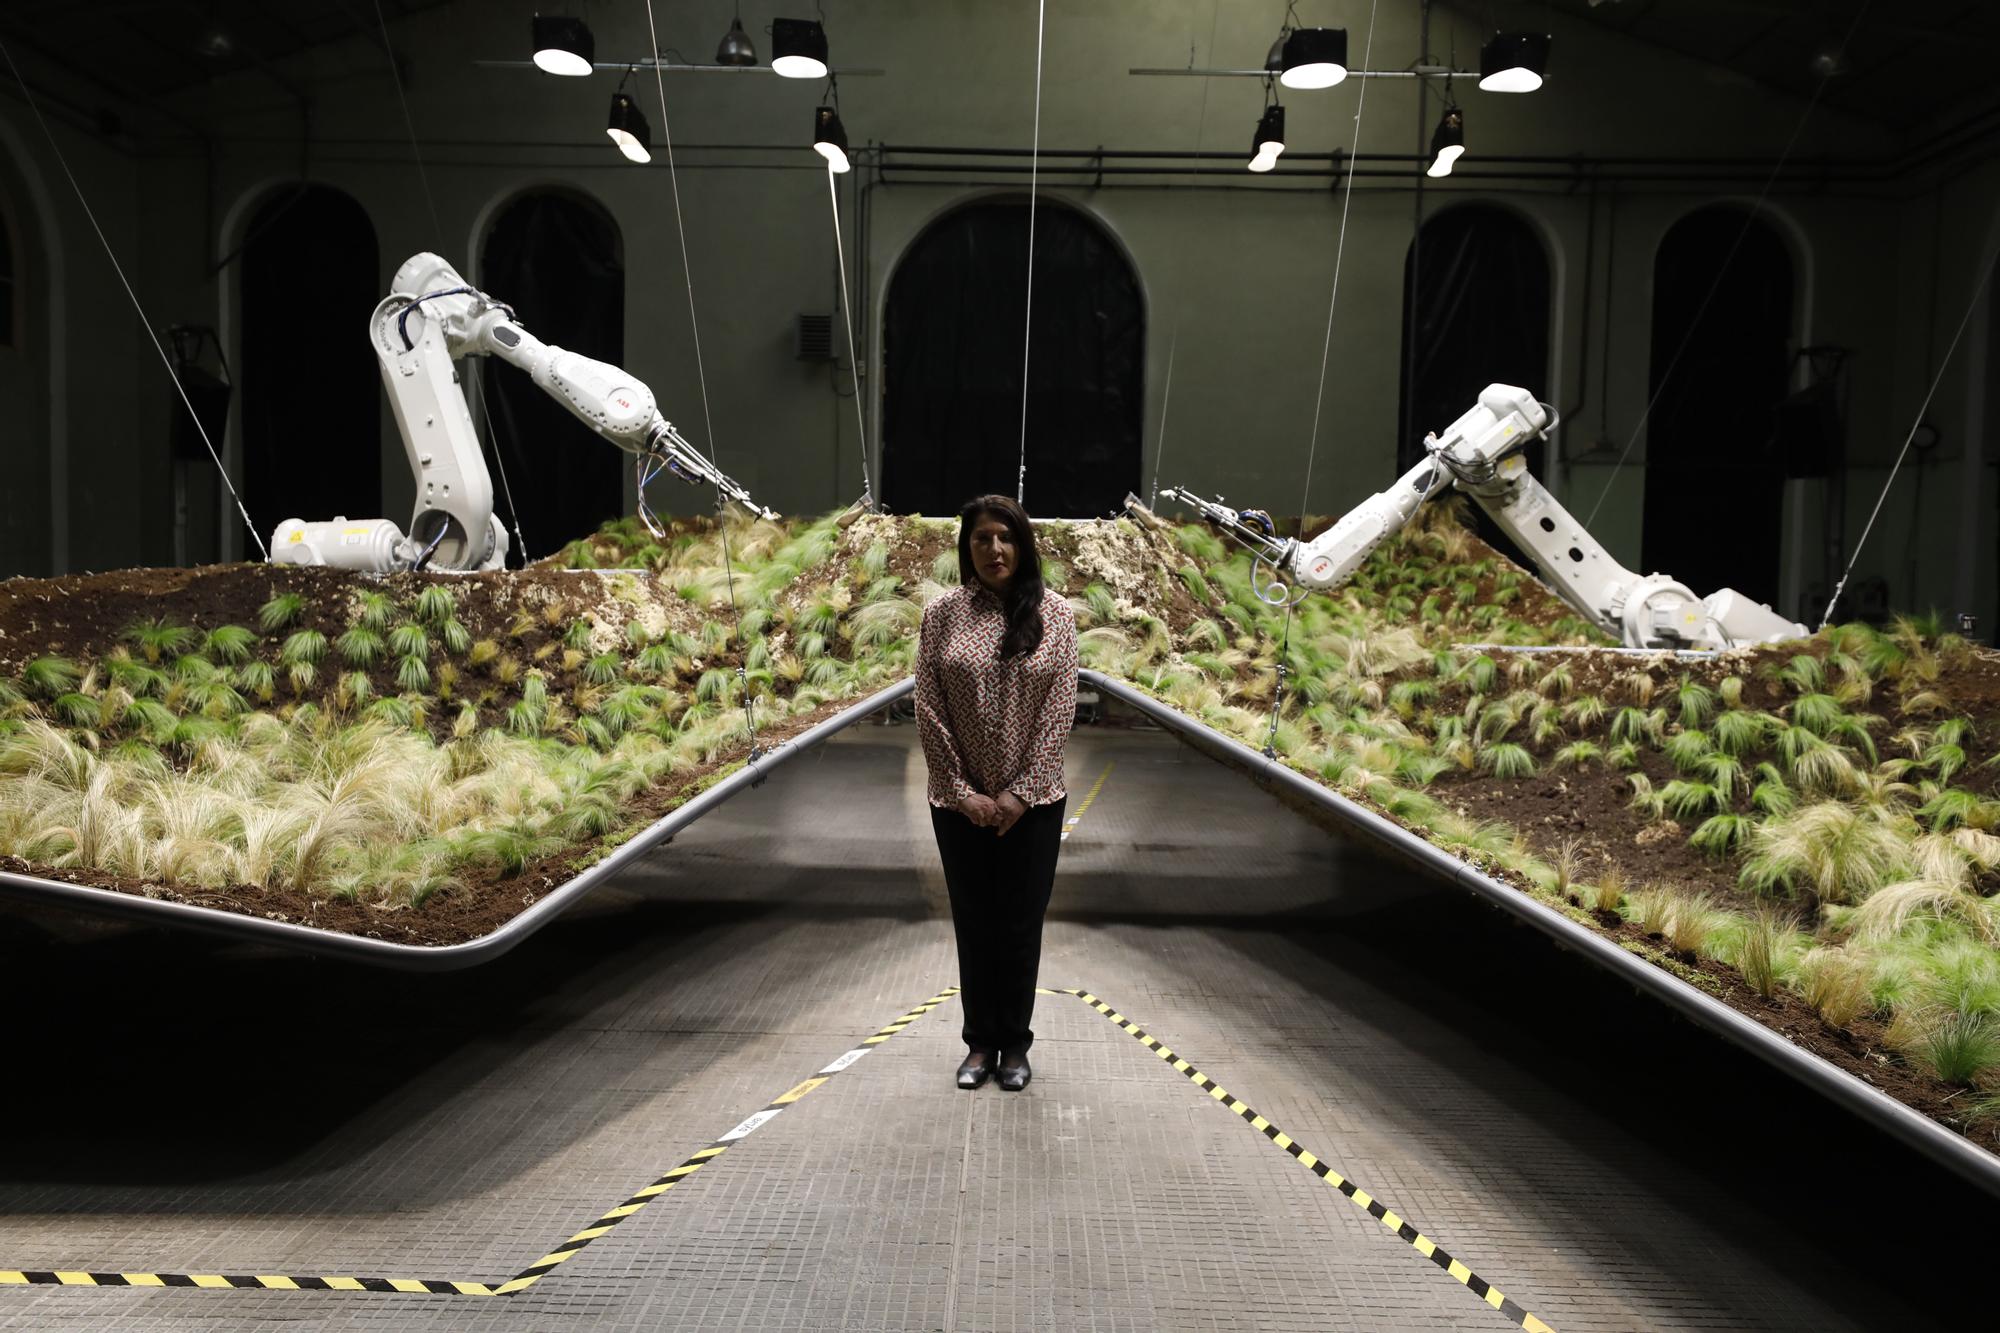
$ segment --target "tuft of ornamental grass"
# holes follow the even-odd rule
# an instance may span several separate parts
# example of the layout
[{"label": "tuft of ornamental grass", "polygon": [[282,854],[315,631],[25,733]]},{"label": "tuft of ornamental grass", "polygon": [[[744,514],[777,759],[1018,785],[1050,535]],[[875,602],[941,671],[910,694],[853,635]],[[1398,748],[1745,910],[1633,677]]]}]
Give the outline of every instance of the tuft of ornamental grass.
[{"label": "tuft of ornamental grass", "polygon": [[1691,895],[1674,895],[1665,924],[1664,934],[1669,945],[1678,952],[1694,957],[1705,956],[1725,921],[1726,915],[1716,910],[1715,901],[1709,893],[1701,892]]},{"label": "tuft of ornamental grass", "polygon": [[609,685],[621,676],[623,668],[623,661],[617,653],[605,652],[592,657],[583,665],[582,672],[585,680],[592,685]]},{"label": "tuft of ornamental grass", "polygon": [[1707,783],[1676,779],[1659,790],[1659,800],[1663,809],[1677,820],[1692,819],[1722,808],[1726,804],[1724,795],[1714,786]]},{"label": "tuft of ornamental grass", "polygon": [[1874,1010],[1871,969],[1867,960],[1841,949],[1814,947],[1800,958],[1797,970],[1797,987],[1801,996],[1830,1027],[1843,1029]]},{"label": "tuft of ornamental grass", "polygon": [[1989,948],[2000,948],[2000,919],[1986,900],[1960,888],[1958,884],[1927,879],[1900,881],[1877,889],[1858,907],[1849,921],[1857,940],[1878,941],[1899,936],[1913,920],[1958,920]]},{"label": "tuft of ornamental grass", "polygon": [[22,669],[20,679],[23,687],[27,693],[51,699],[74,690],[83,679],[83,672],[76,664],[61,656],[45,655],[30,662]]},{"label": "tuft of ornamental grass", "polygon": [[271,633],[293,624],[303,612],[305,603],[303,595],[296,592],[282,592],[272,596],[259,609],[258,617],[260,628],[266,633]]},{"label": "tuft of ornamental grass", "polygon": [[203,638],[200,651],[205,657],[222,664],[237,665],[249,659],[255,648],[258,638],[253,632],[241,626],[226,624],[209,631]]},{"label": "tuft of ornamental grass", "polygon": [[148,662],[157,664],[164,658],[176,657],[194,648],[201,637],[191,627],[174,624],[162,618],[139,622],[127,628],[120,637],[139,648]]},{"label": "tuft of ornamental grass", "polygon": [[1825,902],[1847,904],[1860,901],[1896,877],[1905,864],[1907,845],[1903,835],[1879,813],[1834,801],[1821,801],[1799,807],[1791,813],[1766,819],[1752,830],[1739,882],[1760,895],[1809,889]]},{"label": "tuft of ornamental grass", "polygon": [[1479,749],[1479,764],[1492,776],[1505,779],[1519,778],[1533,774],[1538,768],[1534,757],[1524,746],[1506,742],[1496,742]]},{"label": "tuft of ornamental grass", "polygon": [[288,636],[280,650],[280,662],[288,666],[304,663],[316,666],[324,659],[327,648],[325,635],[314,629],[301,629]]},{"label": "tuft of ornamental grass", "polygon": [[1624,904],[1626,896],[1626,880],[1623,872],[1616,864],[1607,867],[1594,884],[1583,886],[1583,894],[1587,906],[1594,912],[1613,914],[1619,913]]},{"label": "tuft of ornamental grass", "polygon": [[1596,743],[1586,740],[1578,740],[1559,748],[1550,759],[1550,768],[1586,767],[1593,763],[1603,763],[1605,753]]},{"label": "tuft of ornamental grass", "polygon": [[381,635],[373,630],[357,625],[342,633],[334,642],[334,647],[346,665],[364,669],[372,666],[384,656],[385,646]]},{"label": "tuft of ornamental grass", "polygon": [[1748,816],[1732,813],[1721,813],[1708,817],[1694,830],[1689,840],[1692,846],[1710,856],[1719,859],[1738,849],[1748,838],[1754,823]]},{"label": "tuft of ornamental grass", "polygon": [[424,627],[414,623],[404,623],[397,626],[388,633],[387,643],[390,653],[398,658],[426,660],[430,653],[430,638]]},{"label": "tuft of ornamental grass", "polygon": [[446,652],[454,656],[461,656],[467,654],[472,645],[471,635],[464,625],[455,618],[447,618],[436,626],[438,637]]},{"label": "tuft of ornamental grass", "polygon": [[1715,751],[1707,732],[1691,729],[1681,731],[1668,739],[1664,747],[1664,752],[1677,770],[1682,773],[1699,773],[1702,763]]},{"label": "tuft of ornamental grass", "polygon": [[430,626],[440,626],[455,615],[456,599],[451,589],[443,583],[429,583],[420,590],[413,602],[412,613],[417,621]]},{"label": "tuft of ornamental grass", "polygon": [[2000,1067],[2000,1019],[1990,1012],[1972,1012],[1938,1006],[1920,1006],[1898,1010],[1889,1037],[1905,1054],[1944,1082],[1966,1087],[1976,1087],[1987,1074]]},{"label": "tuft of ornamental grass", "polygon": [[403,654],[398,657],[395,677],[398,688],[407,693],[421,693],[429,688],[431,681],[431,672],[425,657],[414,654]]},{"label": "tuft of ornamental grass", "polygon": [[1691,730],[1705,727],[1716,710],[1717,699],[1714,691],[1684,673],[1674,692],[1678,713],[1678,721],[1683,728]]}]

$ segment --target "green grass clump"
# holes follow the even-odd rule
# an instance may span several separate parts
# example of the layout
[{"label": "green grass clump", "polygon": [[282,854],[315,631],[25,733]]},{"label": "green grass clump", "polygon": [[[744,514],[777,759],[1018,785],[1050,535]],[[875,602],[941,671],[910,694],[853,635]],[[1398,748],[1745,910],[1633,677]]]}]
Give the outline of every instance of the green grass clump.
[{"label": "green grass clump", "polygon": [[303,612],[305,603],[303,595],[295,592],[283,592],[274,595],[260,606],[258,617],[260,628],[266,633],[271,633],[293,624]]},{"label": "green grass clump", "polygon": [[1521,745],[1505,742],[1497,742],[1483,748],[1479,753],[1479,763],[1492,776],[1508,779],[1532,775],[1537,769],[1537,764],[1531,752]]},{"label": "green grass clump", "polygon": [[163,657],[172,658],[192,649],[201,638],[193,628],[172,623],[162,618],[135,624],[127,629],[121,638],[139,648],[148,662],[157,664]]},{"label": "green grass clump", "polygon": [[75,689],[82,679],[82,670],[73,662],[64,657],[48,655],[34,659],[23,668],[20,679],[25,690],[30,694],[52,699]]},{"label": "green grass clump", "polygon": [[382,636],[377,632],[357,624],[341,634],[335,641],[334,647],[346,664],[359,668],[371,667],[384,656],[385,646]]}]

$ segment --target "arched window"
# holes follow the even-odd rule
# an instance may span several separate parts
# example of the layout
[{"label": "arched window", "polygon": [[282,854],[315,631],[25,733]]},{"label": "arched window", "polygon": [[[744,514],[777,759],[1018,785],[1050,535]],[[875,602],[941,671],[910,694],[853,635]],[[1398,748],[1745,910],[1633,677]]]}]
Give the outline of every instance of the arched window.
[{"label": "arched window", "polygon": [[[481,245],[479,287],[514,309],[522,325],[545,343],[613,364],[624,364],[625,276],[621,232],[611,214],[588,196],[557,189],[539,189],[516,197],[497,213]],[[503,458],[523,537],[532,549],[510,557],[513,563],[541,556],[617,517],[624,510],[623,454],[583,424],[515,367],[489,357],[482,373],[493,439]],[[495,476],[496,510],[506,517],[507,499]]]},{"label": "arched window", "polygon": [[275,190],[249,217],[241,247],[241,353],[235,372],[240,391],[243,499],[266,535],[284,517],[388,517],[406,523],[408,515],[385,515],[381,478],[381,376],[368,333],[369,316],[386,291],[374,227],[363,207],[347,193],[324,185],[302,183]]},{"label": "arched window", "polygon": [[11,220],[4,203],[0,201],[0,348],[12,348],[16,346],[18,333],[16,255]]},{"label": "arched window", "polygon": [[1786,396],[1791,360],[1794,295],[1793,264],[1785,243],[1772,226],[1734,206],[1714,206],[1683,217],[1663,237],[1654,264],[1650,391],[1654,401],[1647,421],[1642,565],[1674,577],[1702,596],[1727,585],[1773,605],[1778,599],[1784,462],[1776,440],[1776,409]]},{"label": "arched window", "polygon": [[[1490,383],[1505,383],[1525,388],[1546,400],[1549,395],[1550,264],[1541,240],[1530,224],[1508,209],[1475,203],[1451,207],[1426,220],[1406,256],[1404,290],[1403,402],[1398,449],[1399,471],[1421,459],[1425,434],[1444,429],[1477,403],[1479,393]],[[1528,448],[1530,471],[1543,476],[1542,443]]]},{"label": "arched window", "polygon": [[[934,222],[909,245],[890,284],[883,327],[882,499],[896,513],[950,514],[977,493],[1015,494],[1021,453],[1022,361],[1029,210],[1025,198],[985,200],[956,209]],[[1126,493],[1140,488],[1145,312],[1136,272],[1112,237],[1087,213],[1043,199],[1035,212],[1033,322],[1027,405],[1026,507],[1038,517],[1095,517],[1120,508]]]}]

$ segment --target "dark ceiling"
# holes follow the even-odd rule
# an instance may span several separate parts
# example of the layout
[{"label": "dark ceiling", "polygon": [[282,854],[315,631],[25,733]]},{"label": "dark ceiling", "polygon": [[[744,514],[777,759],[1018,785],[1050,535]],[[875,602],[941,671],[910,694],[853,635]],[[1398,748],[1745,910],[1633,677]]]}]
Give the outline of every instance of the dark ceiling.
[{"label": "dark ceiling", "polygon": [[357,37],[379,47],[382,40],[377,15],[389,22],[452,0],[9,0],[0,6],[0,35],[34,59],[81,74],[103,87],[143,101],[155,101],[222,75],[260,68],[284,82],[274,63],[315,45]]},{"label": "dark ceiling", "polygon": [[1555,10],[1640,41],[1727,68],[1775,89],[1809,99],[1824,79],[1821,103],[1905,131],[1992,103],[1996,85],[1991,72],[2000,54],[2000,4],[1992,0],[1546,0]]}]

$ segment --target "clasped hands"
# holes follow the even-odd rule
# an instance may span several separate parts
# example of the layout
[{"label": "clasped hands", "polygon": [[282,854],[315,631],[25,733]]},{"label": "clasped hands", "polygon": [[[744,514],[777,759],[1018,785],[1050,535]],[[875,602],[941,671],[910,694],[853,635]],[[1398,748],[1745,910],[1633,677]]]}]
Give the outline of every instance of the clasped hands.
[{"label": "clasped hands", "polygon": [[996,799],[975,793],[967,796],[959,802],[957,809],[976,825],[993,828],[998,836],[1004,836],[1029,808],[1011,792],[1003,791]]}]

